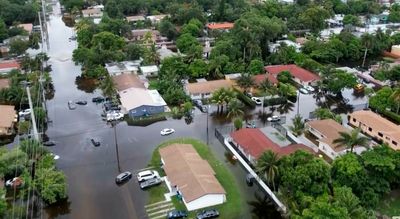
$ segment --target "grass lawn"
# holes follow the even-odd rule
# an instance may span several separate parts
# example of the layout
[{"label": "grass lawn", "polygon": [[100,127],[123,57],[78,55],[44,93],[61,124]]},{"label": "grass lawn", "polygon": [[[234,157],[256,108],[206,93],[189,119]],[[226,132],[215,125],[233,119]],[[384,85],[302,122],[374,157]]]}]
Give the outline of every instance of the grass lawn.
[{"label": "grass lawn", "polygon": [[[216,177],[226,191],[226,197],[227,201],[223,205],[214,206],[220,212],[221,218],[239,218],[241,214],[241,209],[244,204],[244,202],[241,197],[234,178],[225,165],[217,159],[215,157],[208,146],[199,140],[188,138],[181,138],[167,141],[159,145],[153,153],[152,158],[149,165],[155,167],[159,171],[160,175],[164,174],[160,166],[161,161],[159,152],[158,151],[159,148],[175,143],[191,144],[196,150],[203,159],[207,160],[210,165],[216,173]],[[153,192],[151,188],[150,193],[150,199],[149,204],[156,202],[158,202],[153,200],[160,200],[156,195],[161,195],[159,190]],[[175,197],[171,197],[176,209],[186,209],[183,203]],[[189,217],[193,217],[199,211],[189,212]],[[161,199],[162,201],[164,198],[163,193]]]},{"label": "grass lawn", "polygon": [[393,190],[387,195],[383,198],[377,210],[378,211],[381,213],[391,217],[394,216],[400,216],[400,190]]}]

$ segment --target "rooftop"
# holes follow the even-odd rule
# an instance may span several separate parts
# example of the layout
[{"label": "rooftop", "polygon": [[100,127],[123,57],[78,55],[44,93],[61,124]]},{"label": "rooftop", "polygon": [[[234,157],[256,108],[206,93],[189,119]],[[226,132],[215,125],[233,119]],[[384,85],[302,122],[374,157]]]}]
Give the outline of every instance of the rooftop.
[{"label": "rooftop", "polygon": [[15,119],[16,112],[15,111],[15,107],[11,105],[0,105],[0,127],[3,128],[7,128],[12,127],[13,123]]},{"label": "rooftop", "polygon": [[6,61],[0,61],[0,71],[11,71],[13,69],[18,69],[20,68],[20,64],[15,60],[8,60]]},{"label": "rooftop", "polygon": [[224,22],[222,23],[208,23],[207,26],[208,29],[232,29],[234,27],[234,23]]},{"label": "rooftop", "polygon": [[144,21],[145,19],[146,18],[142,15],[138,15],[136,16],[127,16],[126,19],[128,22],[140,21]]},{"label": "rooftop", "polygon": [[26,23],[22,24],[19,24],[18,27],[20,27],[27,31],[29,33],[31,33],[33,28],[33,24],[31,23]]},{"label": "rooftop", "polygon": [[190,202],[203,196],[210,194],[226,194],[224,189],[215,177],[215,173],[206,160],[202,159],[192,145],[188,144],[173,144],[168,146],[164,147],[159,150],[160,155],[164,163],[164,170],[169,180],[173,186],[177,186],[186,202]]},{"label": "rooftop", "polygon": [[156,65],[152,65],[148,66],[141,66],[140,68],[141,72],[145,74],[146,73],[158,72],[159,69],[158,68]]},{"label": "rooftop", "polygon": [[128,61],[118,62],[108,63],[106,64],[106,68],[110,75],[118,74],[123,72],[127,72],[138,71],[138,66],[139,66],[141,61],[140,60],[136,60],[134,61]]},{"label": "rooftop", "polygon": [[283,71],[289,71],[292,75],[293,77],[297,78],[303,82],[309,82],[317,80],[321,79],[320,78],[319,76],[313,73],[294,64],[289,64],[291,65],[274,65],[266,66],[265,69],[268,73],[277,75]]},{"label": "rooftop", "polygon": [[119,74],[121,75],[113,76],[112,78],[116,88],[118,91],[122,91],[127,89],[130,88],[142,88],[144,89],[145,87],[141,80],[139,79],[137,75],[131,74]]},{"label": "rooftop", "polygon": [[189,93],[194,94],[200,94],[211,93],[221,88],[231,88],[233,84],[230,81],[223,79],[219,80],[207,81],[203,82],[189,83],[186,85],[186,89],[187,89]]},{"label": "rooftop", "polygon": [[156,35],[160,35],[159,31],[155,30],[147,29],[135,29],[137,30],[132,30],[131,32],[133,37],[134,36],[143,36],[149,32],[152,34]]},{"label": "rooftop", "polygon": [[334,140],[339,138],[340,136],[339,132],[349,132],[349,130],[345,128],[341,125],[335,121],[331,119],[325,119],[323,120],[315,120],[307,122],[307,125],[314,129],[318,132],[324,137],[320,139],[319,140],[331,146],[333,150],[337,152],[341,151],[346,148],[342,145],[334,144],[333,142]]},{"label": "rooftop", "polygon": [[276,79],[276,75],[270,74],[262,74],[258,75],[254,75],[253,78],[256,85],[260,85],[261,83],[267,79],[273,84],[277,84],[278,82],[277,77]]},{"label": "rooftop", "polygon": [[166,106],[167,104],[158,92],[157,90],[149,90],[141,88],[129,88],[119,92],[119,93],[122,106],[127,110],[135,109],[136,108],[144,105],[149,106]]}]

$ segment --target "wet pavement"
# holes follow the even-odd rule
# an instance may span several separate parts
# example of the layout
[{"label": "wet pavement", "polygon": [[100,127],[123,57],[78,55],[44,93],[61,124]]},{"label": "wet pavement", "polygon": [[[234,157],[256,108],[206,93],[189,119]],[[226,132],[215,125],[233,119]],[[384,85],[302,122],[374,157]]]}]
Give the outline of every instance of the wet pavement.
[{"label": "wet pavement", "polygon": [[[50,139],[56,141],[57,145],[49,149],[60,157],[56,166],[66,173],[68,184],[68,200],[55,206],[47,207],[44,211],[44,218],[92,218],[101,219],[116,218],[120,219],[129,218],[146,218],[144,209],[147,199],[147,193],[141,190],[134,179],[121,186],[115,184],[115,176],[119,174],[113,128],[101,120],[101,106],[91,102],[92,97],[100,95],[98,89],[91,93],[77,89],[83,84],[76,84],[77,78],[80,74],[80,66],[75,66],[71,58],[72,52],[76,45],[75,41],[70,42],[68,38],[74,34],[73,29],[66,27],[63,23],[58,9],[59,5],[53,10],[54,14],[50,16],[49,28],[50,46],[48,53],[50,57],[49,63],[52,67],[52,76],[55,89],[55,97],[47,102],[48,112],[50,122],[46,133]],[[134,173],[147,166],[155,147],[165,140],[180,137],[192,137],[207,141],[207,115],[196,111],[192,124],[187,125],[184,120],[176,120],[170,119],[144,127],[127,126],[126,122],[122,122],[116,126],[120,161],[121,171],[130,171]],[[209,116],[209,136],[210,144],[217,158],[225,162],[228,168],[234,175],[239,185],[239,189],[245,201],[254,200],[254,194],[258,189],[254,187],[247,187],[245,180],[245,173],[238,163],[234,164],[230,161],[225,149],[214,136],[214,128],[225,123]],[[85,106],[77,105],[76,110],[69,110],[67,104],[69,100],[85,100],[89,103]],[[165,137],[160,136],[160,130],[167,127],[175,129],[176,133]],[[246,204],[243,208],[243,214],[236,218],[250,218],[249,208]],[[100,147],[94,147],[90,141],[91,137],[101,142]]]}]

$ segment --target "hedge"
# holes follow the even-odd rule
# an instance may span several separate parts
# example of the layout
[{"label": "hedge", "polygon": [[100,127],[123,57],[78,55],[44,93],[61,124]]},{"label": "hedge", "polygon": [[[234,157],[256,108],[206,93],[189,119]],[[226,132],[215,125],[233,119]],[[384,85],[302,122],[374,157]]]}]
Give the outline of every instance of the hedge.
[{"label": "hedge", "polygon": [[390,111],[384,110],[382,113],[383,115],[387,117],[394,122],[398,124],[400,124],[400,115],[399,115],[395,113]]},{"label": "hedge", "polygon": [[243,103],[248,106],[252,108],[255,108],[256,107],[256,103],[250,98],[240,91],[239,90],[235,90],[237,94],[237,98]]},{"label": "hedge", "polygon": [[264,100],[264,104],[265,108],[267,106],[280,105],[286,103],[288,101],[287,98],[283,97],[277,97],[275,98],[266,99]]}]

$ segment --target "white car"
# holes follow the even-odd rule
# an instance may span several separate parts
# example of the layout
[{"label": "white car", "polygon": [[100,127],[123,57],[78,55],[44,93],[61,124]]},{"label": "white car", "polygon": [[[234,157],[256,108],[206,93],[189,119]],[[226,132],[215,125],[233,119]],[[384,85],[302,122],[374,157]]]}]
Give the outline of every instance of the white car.
[{"label": "white car", "polygon": [[267,121],[271,122],[275,122],[280,121],[280,117],[275,115],[276,116],[269,117],[268,116]]},{"label": "white car", "polygon": [[72,101],[68,101],[68,106],[70,110],[72,110],[76,109],[76,104]]},{"label": "white car", "polygon": [[146,171],[142,171],[137,174],[137,176],[138,182],[142,182],[147,180],[150,179],[155,178],[159,178],[159,173],[157,171],[151,170],[144,170]]},{"label": "white car", "polygon": [[23,116],[27,116],[31,114],[31,110],[30,109],[26,109],[24,110],[23,110],[18,113],[20,117],[21,116],[22,117]]},{"label": "white car", "polygon": [[299,92],[303,94],[309,94],[309,91],[304,88],[299,88]]},{"label": "white car", "polygon": [[166,128],[164,129],[159,133],[163,136],[168,135],[173,133],[176,131],[174,129],[170,128]]},{"label": "white car", "polygon": [[255,102],[257,105],[261,105],[262,103],[262,101],[257,97],[251,97],[251,100]]},{"label": "white car", "polygon": [[304,86],[303,87],[303,88],[310,92],[314,92],[315,90],[312,86],[306,85]]},{"label": "white car", "polygon": [[124,116],[124,114],[120,113],[108,113],[107,116],[107,121],[112,121],[122,119]]}]

